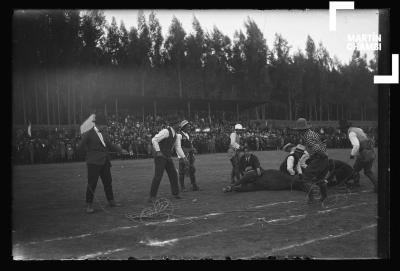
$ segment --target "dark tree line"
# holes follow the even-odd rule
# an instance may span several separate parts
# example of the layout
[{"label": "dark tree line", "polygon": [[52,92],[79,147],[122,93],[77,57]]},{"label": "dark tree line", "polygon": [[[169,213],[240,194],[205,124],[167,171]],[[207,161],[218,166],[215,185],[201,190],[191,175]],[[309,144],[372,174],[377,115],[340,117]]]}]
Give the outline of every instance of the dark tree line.
[{"label": "dark tree line", "polygon": [[249,17],[245,23],[245,32],[237,31],[232,41],[215,26],[209,33],[203,30],[198,20],[194,16],[191,33],[186,33],[177,17],[173,18],[166,37],[162,36],[161,26],[154,11],[146,18],[141,10],[137,16],[137,26],[127,30],[123,22],[118,25],[114,17],[109,25],[102,11],[54,10],[15,11],[13,22],[13,59],[13,103],[15,123],[66,124],[79,123],[88,116],[94,100],[112,95],[128,94],[133,96],[244,100],[265,101],[263,117],[278,119],[293,119],[302,116],[312,120],[335,120],[344,119],[377,120],[377,90],[373,83],[373,76],[377,68],[376,58],[369,62],[355,50],[349,64],[341,64],[336,58],[332,58],[322,43],[316,45],[309,35],[307,40],[305,52],[299,51],[292,53],[290,45],[280,34],[276,34],[272,49],[268,47],[262,32],[254,21]]}]

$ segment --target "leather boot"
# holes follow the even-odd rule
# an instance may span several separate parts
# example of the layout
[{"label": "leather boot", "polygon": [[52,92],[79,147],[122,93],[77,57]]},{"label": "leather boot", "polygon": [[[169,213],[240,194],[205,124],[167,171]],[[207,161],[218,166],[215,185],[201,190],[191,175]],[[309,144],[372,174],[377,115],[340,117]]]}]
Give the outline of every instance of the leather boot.
[{"label": "leather boot", "polygon": [[319,187],[320,189],[321,197],[320,201],[323,202],[327,197],[327,184],[328,183],[324,182],[320,184]]},{"label": "leather boot", "polygon": [[92,203],[88,203],[86,209],[86,213],[90,214],[95,212],[94,211],[94,210],[92,206]]}]

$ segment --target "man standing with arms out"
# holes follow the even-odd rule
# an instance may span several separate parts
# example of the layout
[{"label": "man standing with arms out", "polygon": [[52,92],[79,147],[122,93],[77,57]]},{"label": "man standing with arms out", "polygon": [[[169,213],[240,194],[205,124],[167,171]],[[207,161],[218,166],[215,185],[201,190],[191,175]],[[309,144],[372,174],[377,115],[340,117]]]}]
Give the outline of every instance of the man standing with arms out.
[{"label": "man standing with arms out", "polygon": [[[308,152],[310,156],[308,165],[303,175],[303,181],[307,187],[311,187],[312,184],[315,184],[319,186],[321,194],[321,204],[326,199],[327,195],[327,182],[325,179],[328,172],[328,157],[326,153],[326,148],[325,144],[321,140],[319,134],[315,132],[310,129],[311,126],[307,124],[307,120],[303,118],[299,118],[296,122],[295,130],[299,132],[300,139]],[[314,199],[312,191],[308,191],[308,203],[313,203]]]},{"label": "man standing with arms out", "polygon": [[111,143],[105,133],[106,127],[107,129],[105,117],[98,114],[96,115],[92,115],[94,126],[82,135],[82,138],[77,147],[79,150],[86,147],[87,151],[86,159],[88,174],[88,182],[86,194],[86,201],[87,205],[86,212],[90,214],[94,212],[92,205],[95,191],[99,176],[101,177],[105,193],[110,207],[122,206],[120,204],[115,202],[114,199],[112,187],[112,178],[110,169],[111,165],[110,158],[108,151],[122,152],[121,148]]},{"label": "man standing with arms out", "polygon": [[178,177],[176,168],[173,162],[172,157],[174,147],[177,153],[183,152],[181,148],[177,146],[177,141],[176,139],[177,135],[176,131],[179,127],[179,123],[176,121],[173,126],[168,126],[162,130],[152,138],[152,142],[155,152],[155,156],[154,160],[155,164],[155,173],[152,181],[150,193],[150,197],[148,201],[152,203],[155,201],[158,190],[164,171],[165,169],[168,175],[171,187],[171,191],[173,195],[176,199],[182,199],[179,195]]},{"label": "man standing with arms out", "polygon": [[364,168],[364,173],[370,180],[374,187],[374,192],[377,192],[377,181],[372,171],[372,167],[375,157],[375,153],[373,149],[373,145],[367,136],[361,128],[349,127],[348,132],[348,136],[350,141],[353,146],[350,156],[350,159],[354,159],[356,156],[356,160],[353,166],[354,172],[354,185],[359,187],[360,176],[359,172]]},{"label": "man standing with arms out", "polygon": [[228,155],[229,155],[232,166],[231,177],[231,184],[235,184],[235,177],[237,182],[240,178],[239,165],[239,151],[241,147],[240,144],[240,136],[243,131],[243,128],[241,124],[236,124],[234,128],[236,128],[234,132],[230,134],[230,145],[228,151]]},{"label": "man standing with arms out", "polygon": [[194,148],[191,140],[188,133],[190,125],[187,120],[183,120],[180,124],[180,130],[177,134],[177,146],[176,150],[179,161],[179,180],[181,191],[186,191],[184,183],[184,179],[186,174],[188,173],[192,186],[192,191],[198,191],[199,189],[196,183],[194,161],[195,161],[194,152]]}]

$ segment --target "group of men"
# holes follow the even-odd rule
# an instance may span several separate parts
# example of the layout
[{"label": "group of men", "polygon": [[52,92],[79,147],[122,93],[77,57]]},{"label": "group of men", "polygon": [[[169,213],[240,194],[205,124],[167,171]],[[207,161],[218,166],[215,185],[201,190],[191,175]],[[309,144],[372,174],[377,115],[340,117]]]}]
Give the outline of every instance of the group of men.
[{"label": "group of men", "polygon": [[[185,176],[189,176],[193,191],[201,190],[196,182],[194,161],[195,163],[195,152],[189,132],[190,123],[185,119],[181,122],[175,122],[163,129],[152,138],[152,144],[155,152],[154,156],[155,170],[154,176],[151,184],[149,202],[155,202],[158,190],[164,171],[166,171],[170,182],[172,195],[177,199],[181,198],[179,195],[180,191],[187,191],[184,182]],[[122,152],[121,147],[112,143],[104,132],[107,127],[105,117],[101,114],[96,114],[91,116],[90,122],[93,122],[93,127],[84,132],[81,140],[78,145],[78,149],[86,149],[87,153],[86,158],[88,177],[88,181],[86,193],[86,213],[94,213],[93,203],[95,191],[99,177],[101,178],[106,196],[110,207],[116,207],[122,205],[115,201],[113,196],[110,155],[109,154],[113,152]],[[175,151],[179,160],[179,173],[177,173],[174,163],[172,159]]]},{"label": "group of men", "polygon": [[[349,138],[353,146],[350,158],[357,157],[353,168],[349,172],[349,167],[346,163],[336,160],[328,159],[325,143],[321,139],[318,133],[311,130],[305,119],[301,118],[296,123],[295,129],[299,132],[301,140],[298,145],[290,145],[285,147],[289,154],[282,164],[279,170],[271,169],[267,170],[263,169],[257,156],[249,152],[248,146],[242,146],[240,140],[241,134],[245,129],[239,124],[234,125],[235,131],[230,135],[231,141],[228,153],[232,165],[231,178],[231,185],[223,189],[224,192],[235,191],[274,190],[280,190],[288,187],[309,192],[314,184],[320,188],[322,202],[327,196],[327,184],[334,178],[347,181],[352,177],[355,185],[359,185],[360,172],[363,168],[366,175],[374,185],[376,192],[377,182],[371,170],[375,155],[373,148],[364,132],[360,128],[350,127],[348,131]],[[161,180],[165,170],[168,174],[172,194],[176,199],[180,199],[180,191],[187,191],[185,185],[185,176],[189,176],[193,192],[200,190],[196,180],[194,163],[196,150],[193,146],[190,133],[190,123],[186,120],[175,122],[158,132],[152,139],[154,154],[155,172],[152,180],[148,202],[155,202]],[[99,176],[101,177],[106,197],[111,207],[116,207],[122,205],[114,200],[112,185],[111,166],[109,152],[122,152],[122,147],[112,144],[104,131],[107,127],[105,117],[100,114],[92,116],[93,127],[84,132],[78,145],[78,149],[86,148],[87,153],[86,157],[88,177],[88,182],[86,192],[87,213],[94,213],[93,203],[94,195]],[[175,151],[179,161],[179,168],[178,173],[172,160]],[[308,193],[309,202],[314,202],[313,193]]]},{"label": "group of men", "polygon": [[[309,203],[314,203],[314,194],[312,190],[315,187],[319,187],[321,196],[320,201],[323,202],[327,197],[327,189],[328,185],[342,184],[355,187],[360,186],[360,176],[359,172],[364,169],[364,172],[374,186],[374,191],[377,192],[377,181],[372,171],[372,167],[375,157],[375,153],[373,149],[373,145],[361,128],[352,127],[346,127],[348,136],[353,146],[349,159],[357,158],[353,167],[342,161],[328,158],[325,142],[321,139],[320,135],[310,129],[311,127],[303,117],[297,120],[294,130],[298,131],[300,138],[299,144],[286,144],[283,149],[289,153],[278,170],[263,170],[258,159],[255,155],[248,152],[247,146],[240,146],[240,136],[243,130],[242,125],[235,125],[235,131],[231,135],[231,141],[229,153],[232,166],[231,181],[231,185],[223,189],[224,192],[237,191],[272,190],[289,189],[287,188],[302,190],[307,193]],[[353,183],[349,183],[352,179]]]}]

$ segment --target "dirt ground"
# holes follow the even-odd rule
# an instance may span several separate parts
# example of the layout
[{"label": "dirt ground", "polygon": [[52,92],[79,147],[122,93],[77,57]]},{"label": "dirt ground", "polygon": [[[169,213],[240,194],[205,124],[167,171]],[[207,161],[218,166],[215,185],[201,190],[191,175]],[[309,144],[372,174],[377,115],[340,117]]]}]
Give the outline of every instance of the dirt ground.
[{"label": "dirt ground", "polygon": [[[223,193],[221,188],[229,184],[231,166],[226,154],[207,154],[196,156],[196,174],[201,191],[183,192],[180,200],[172,198],[168,179],[165,173],[159,189],[158,197],[170,201],[168,216],[155,217],[151,219],[128,219],[129,215],[139,215],[143,209],[154,207],[147,202],[153,173],[153,159],[112,161],[113,186],[115,197],[124,206],[115,208],[108,208],[100,179],[97,187],[94,214],[85,214],[86,164],[82,163],[50,164],[18,166],[13,167],[12,194],[12,247],[14,259],[30,260],[47,259],[152,259],[227,259],[251,259],[275,256],[279,258],[296,256],[317,259],[332,259],[377,258],[377,194],[372,192],[372,186],[365,176],[361,173],[361,188],[346,194],[333,188],[329,190],[329,204],[324,208],[318,205],[308,206],[305,202],[305,193],[298,191],[262,191],[242,193]],[[280,151],[255,152],[259,158],[264,169],[278,168],[287,153]],[[329,157],[348,162],[349,150],[337,149],[328,151]],[[377,161],[373,171],[377,176]]]}]

